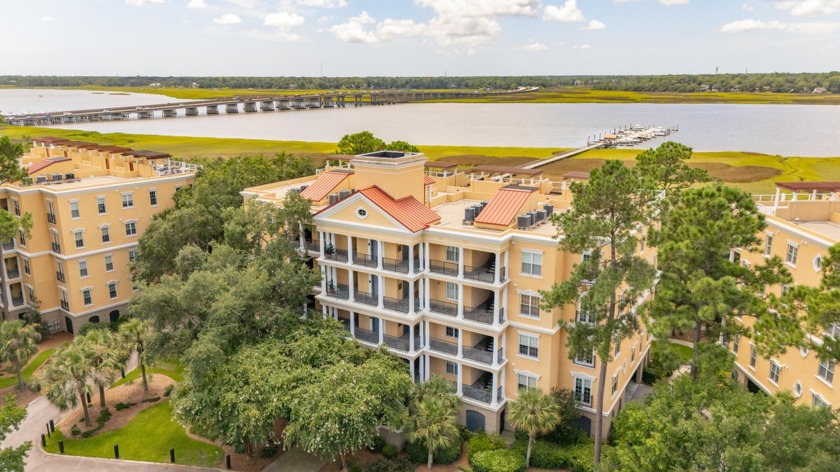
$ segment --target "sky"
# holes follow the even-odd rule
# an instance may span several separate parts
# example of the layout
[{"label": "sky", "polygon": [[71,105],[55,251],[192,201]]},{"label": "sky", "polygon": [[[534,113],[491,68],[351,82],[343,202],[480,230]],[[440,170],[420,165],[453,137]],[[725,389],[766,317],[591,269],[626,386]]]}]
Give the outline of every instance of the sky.
[{"label": "sky", "polygon": [[379,76],[644,74],[771,72],[820,72],[840,69],[840,0],[0,0],[0,74],[26,75],[293,76]]}]

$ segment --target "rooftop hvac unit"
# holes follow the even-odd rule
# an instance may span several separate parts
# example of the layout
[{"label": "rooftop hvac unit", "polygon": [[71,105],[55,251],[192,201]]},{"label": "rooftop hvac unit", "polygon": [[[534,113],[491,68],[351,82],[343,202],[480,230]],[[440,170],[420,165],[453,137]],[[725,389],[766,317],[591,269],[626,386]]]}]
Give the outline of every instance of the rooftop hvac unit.
[{"label": "rooftop hvac unit", "polygon": [[351,195],[351,191],[349,190],[341,190],[339,193],[339,198],[342,199],[346,198]]},{"label": "rooftop hvac unit", "polygon": [[329,204],[331,205],[339,201],[340,199],[339,194],[335,193],[329,195]]},{"label": "rooftop hvac unit", "polygon": [[75,177],[74,173],[68,173],[64,175],[67,180],[74,180],[75,178]]},{"label": "rooftop hvac unit", "polygon": [[308,183],[307,185],[301,185],[300,187],[300,191],[302,191],[309,187]]},{"label": "rooftop hvac unit", "polygon": [[526,214],[524,215],[519,215],[517,218],[517,225],[519,229],[526,229],[531,226],[530,225],[530,216]]},{"label": "rooftop hvac unit", "polygon": [[531,226],[535,225],[537,221],[536,218],[536,212],[532,211],[530,212],[528,212],[527,215],[529,216],[530,222],[530,226]]},{"label": "rooftop hvac unit", "polygon": [[47,181],[46,176],[37,176],[36,179],[36,183],[43,183]]},{"label": "rooftop hvac unit", "polygon": [[55,174],[52,176],[52,180],[55,181],[62,181],[63,177],[62,174]]},{"label": "rooftop hvac unit", "polygon": [[544,210],[537,210],[536,214],[537,216],[537,220],[538,222],[542,222],[546,220],[547,214],[548,213]]},{"label": "rooftop hvac unit", "polygon": [[548,203],[544,205],[544,209],[546,212],[547,216],[551,216],[553,213],[554,208],[553,204],[548,204]]},{"label": "rooftop hvac unit", "polygon": [[474,209],[473,210],[476,217],[480,214],[483,209],[481,205],[476,205],[470,208]]},{"label": "rooftop hvac unit", "polygon": [[290,193],[298,194],[301,193],[301,189],[297,188],[293,188],[289,190],[289,194]]},{"label": "rooftop hvac unit", "polygon": [[487,206],[488,202],[489,201],[482,201],[481,204],[482,209],[483,209]]},{"label": "rooftop hvac unit", "polygon": [[465,224],[472,224],[475,218],[475,211],[473,207],[467,207],[469,208],[465,208],[465,213],[464,220]]}]

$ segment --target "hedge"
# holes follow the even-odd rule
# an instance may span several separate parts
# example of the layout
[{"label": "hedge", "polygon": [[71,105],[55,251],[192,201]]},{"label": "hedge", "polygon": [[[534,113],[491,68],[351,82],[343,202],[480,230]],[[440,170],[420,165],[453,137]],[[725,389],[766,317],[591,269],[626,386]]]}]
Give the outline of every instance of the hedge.
[{"label": "hedge", "polygon": [[467,445],[468,456],[470,459],[476,454],[480,452],[494,450],[505,449],[505,444],[501,436],[497,435],[478,434],[470,438]]},{"label": "hedge", "polygon": [[524,458],[521,454],[513,450],[499,449],[497,450],[487,450],[478,452],[471,458],[471,462],[474,472],[523,472],[525,469]]},{"label": "hedge", "polygon": [[[573,472],[589,472],[593,471],[594,447],[591,441],[568,446],[559,446],[550,442],[537,440],[533,443],[530,461],[530,466],[545,469],[569,469]],[[524,458],[527,448],[527,440],[518,440],[511,449]]]},{"label": "hedge", "polygon": [[[460,456],[463,443],[463,438],[458,434],[449,448],[439,449],[435,454],[433,458],[434,464],[445,465],[454,463]],[[412,462],[419,464],[423,464],[427,463],[428,457],[428,451],[424,442],[413,442],[409,441],[406,445],[406,453]]]}]

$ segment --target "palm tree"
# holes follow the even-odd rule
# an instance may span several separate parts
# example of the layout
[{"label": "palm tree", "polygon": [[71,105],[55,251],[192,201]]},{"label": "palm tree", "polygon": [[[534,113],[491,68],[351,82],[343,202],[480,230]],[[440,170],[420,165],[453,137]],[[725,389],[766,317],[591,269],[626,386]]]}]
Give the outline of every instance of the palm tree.
[{"label": "palm tree", "polygon": [[33,325],[27,325],[21,320],[7,321],[0,324],[0,362],[10,362],[14,368],[17,376],[18,382],[17,389],[24,392],[25,384],[22,373],[23,368],[33,354],[37,353],[37,344],[42,338]]},{"label": "palm tree", "polygon": [[53,362],[47,366],[42,378],[43,383],[48,387],[46,395],[49,401],[61,409],[75,408],[80,401],[83,405],[85,425],[90,427],[90,418],[86,396],[92,390],[88,384],[94,357],[93,349],[83,343],[74,342],[63,345],[56,354]]},{"label": "palm tree", "polygon": [[535,388],[520,391],[517,400],[510,404],[509,415],[510,420],[515,429],[522,429],[527,433],[529,438],[526,456],[526,468],[529,467],[532,447],[533,442],[538,434],[544,434],[553,430],[561,422],[560,408],[554,398]]},{"label": "palm tree", "polygon": [[99,392],[100,406],[106,408],[105,395],[105,389],[116,379],[116,370],[124,363],[120,352],[118,352],[116,344],[117,340],[115,335],[108,328],[90,330],[86,335],[76,337],[74,341],[80,343],[84,344],[86,348],[90,349],[92,354],[91,362],[90,379],[98,388]]},{"label": "palm tree", "polygon": [[452,394],[455,390],[450,383],[444,379],[434,376],[427,382],[416,386],[409,408],[410,414],[408,427],[409,431],[408,439],[415,442],[425,442],[428,449],[428,468],[432,469],[435,452],[452,444],[459,433],[456,423],[456,416],[460,406],[460,398]]},{"label": "palm tree", "polygon": [[120,326],[119,330],[122,340],[123,347],[129,352],[137,352],[142,375],[144,391],[148,391],[148,385],[145,367],[146,361],[145,354],[147,341],[152,334],[152,325],[150,321],[133,318]]}]

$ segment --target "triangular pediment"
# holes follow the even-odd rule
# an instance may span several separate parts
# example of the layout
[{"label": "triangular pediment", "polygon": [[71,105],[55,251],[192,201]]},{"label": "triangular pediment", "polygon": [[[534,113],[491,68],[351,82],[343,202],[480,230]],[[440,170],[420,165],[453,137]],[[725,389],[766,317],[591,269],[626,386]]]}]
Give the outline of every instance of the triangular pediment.
[{"label": "triangular pediment", "polygon": [[316,214],[313,219],[317,223],[327,223],[331,222],[346,225],[374,227],[405,233],[410,233],[407,228],[394,218],[359,192],[356,193]]}]

